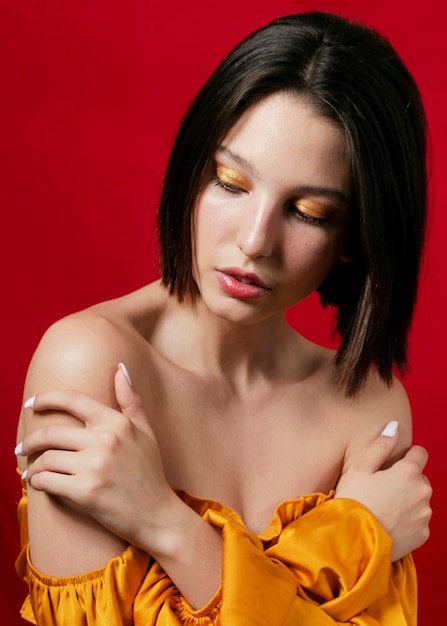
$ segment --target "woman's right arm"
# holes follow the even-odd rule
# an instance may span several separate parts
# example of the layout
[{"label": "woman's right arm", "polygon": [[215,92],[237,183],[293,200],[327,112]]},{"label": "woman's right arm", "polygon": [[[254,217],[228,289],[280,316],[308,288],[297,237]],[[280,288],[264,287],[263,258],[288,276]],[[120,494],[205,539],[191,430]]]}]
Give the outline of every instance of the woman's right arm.
[{"label": "woman's right arm", "polygon": [[[144,433],[133,427],[117,404],[114,384],[118,362],[125,360],[136,373],[141,369],[135,355],[139,350],[130,351],[128,338],[121,339],[120,335],[107,320],[75,316],[58,323],[46,333],[32,360],[26,381],[24,397],[41,396],[52,388],[67,390],[62,395],[69,396],[77,392],[86,400],[91,398],[84,420],[58,405],[41,412],[23,408],[17,441],[25,441],[42,433],[51,437],[69,433],[70,440],[64,445],[48,446],[44,455],[42,449],[27,450],[25,442],[24,455],[29,455],[27,486],[28,497],[29,561],[26,566],[22,560],[21,572],[32,581],[31,601],[35,604],[34,611],[43,610],[42,593],[52,605],[44,612],[51,616],[60,605],[63,597],[81,612],[88,609],[88,601],[82,596],[91,597],[94,589],[101,589],[102,599],[95,598],[95,606],[101,606],[109,598],[108,606],[120,592],[118,582],[103,577],[113,577],[129,543],[131,555],[119,569],[119,579],[124,586],[125,610],[130,611],[135,599],[129,592],[129,585],[135,591],[135,559],[147,571],[151,557],[158,554],[142,543],[142,535],[149,534],[151,541],[156,534],[148,531],[145,522],[150,507],[141,491],[158,483],[151,471],[154,467],[159,472],[158,481],[183,515],[174,515],[174,529],[164,525],[159,536],[167,537],[164,564],[170,572],[170,561],[176,572],[175,581],[183,578],[188,586],[193,586],[192,601],[196,606],[205,604],[218,588],[221,580],[221,538],[213,528],[176,496],[165,480],[157,458],[158,446]],[[126,483],[127,506],[124,498],[114,496],[109,518],[117,512],[128,526],[136,528],[139,535],[124,532],[125,539],[116,530],[116,518],[110,531],[104,516],[98,521],[90,508],[75,498],[81,485],[87,493],[90,478],[102,474],[105,484],[110,476],[102,472],[111,440],[118,434],[124,444],[130,442],[123,463],[128,463],[129,470],[122,471],[121,482]],[[46,474],[44,465],[59,464],[59,451],[67,458],[76,455],[77,441],[88,441],[95,441],[96,451],[85,450],[92,473],[84,472],[84,485],[67,482],[66,492],[55,495],[54,491],[33,487],[32,469],[39,464]],[[105,422],[92,438],[86,427],[91,405],[99,406],[101,415],[110,417],[110,429]],[[173,542],[180,533],[186,539],[172,557]],[[112,470],[118,463],[112,449],[109,460]],[[131,429],[138,438],[132,442],[127,436]],[[156,455],[153,464],[147,458],[151,450]],[[80,601],[74,603],[68,591],[74,589],[74,596]],[[137,482],[142,487],[131,500]],[[184,529],[178,528],[184,517],[187,522]],[[57,589],[61,592],[61,599],[53,598]],[[19,454],[22,471],[27,468]],[[173,591],[174,585],[170,580],[167,585]],[[139,512],[143,507],[145,513],[140,517]],[[113,431],[118,421],[118,433]],[[117,375],[123,384],[124,376]]]},{"label": "woman's right arm", "polygon": [[[50,388],[73,389],[78,390],[111,406],[116,406],[113,384],[113,373],[116,368],[116,353],[121,353],[121,346],[117,334],[108,321],[100,318],[85,318],[81,315],[59,321],[46,332],[35,353],[29,367],[24,390],[25,399]],[[29,484],[27,488],[28,504],[28,526],[31,560],[39,570],[59,577],[96,569],[103,566],[112,558],[122,553],[128,543],[108,531],[83,510],[68,500],[55,498],[42,491],[36,491]],[[84,423],[63,411],[54,410],[38,415],[26,409],[22,409],[18,430],[18,443],[33,431],[52,424],[83,428]],[[18,456],[19,468],[23,473],[27,466],[27,458]]]}]

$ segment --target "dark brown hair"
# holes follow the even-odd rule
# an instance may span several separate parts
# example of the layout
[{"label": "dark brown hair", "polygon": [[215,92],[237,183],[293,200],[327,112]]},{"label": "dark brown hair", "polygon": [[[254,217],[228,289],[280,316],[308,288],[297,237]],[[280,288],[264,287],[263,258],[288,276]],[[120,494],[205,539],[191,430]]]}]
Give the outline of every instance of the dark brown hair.
[{"label": "dark brown hair", "polygon": [[345,133],[353,184],[353,209],[354,221],[350,243],[351,263],[337,262],[318,290],[324,306],[333,305],[338,307],[336,329],[342,338],[336,359],[340,383],[348,395],[354,395],[362,386],[371,367],[375,367],[389,385],[395,365],[402,371],[406,368],[408,334],[415,304],[425,230],[427,194],[425,119],[419,91],[412,77],[388,41],[372,29],[333,14],[311,12],[279,18],[246,38],[227,56],[200,91],[185,115],[177,136],[168,166],[158,214],[162,282],[177,299],[194,301],[199,295],[192,274],[191,222],[194,205],[209,166],[222,139],[241,114],[260,99],[277,92],[292,92],[306,98],[316,111],[339,126]]}]

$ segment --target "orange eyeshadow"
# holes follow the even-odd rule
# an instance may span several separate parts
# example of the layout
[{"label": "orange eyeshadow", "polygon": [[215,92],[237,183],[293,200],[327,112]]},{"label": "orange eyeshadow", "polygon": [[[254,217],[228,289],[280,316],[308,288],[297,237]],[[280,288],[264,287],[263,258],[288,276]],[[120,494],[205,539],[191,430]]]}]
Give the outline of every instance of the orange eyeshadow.
[{"label": "orange eyeshadow", "polygon": [[311,217],[318,218],[316,219],[326,218],[330,215],[332,211],[328,208],[321,204],[306,199],[302,199],[295,203],[296,207],[303,213]]},{"label": "orange eyeshadow", "polygon": [[219,179],[224,183],[228,185],[240,188],[249,192],[250,186],[247,180],[236,170],[229,166],[225,165],[221,163],[216,163],[216,174]]}]

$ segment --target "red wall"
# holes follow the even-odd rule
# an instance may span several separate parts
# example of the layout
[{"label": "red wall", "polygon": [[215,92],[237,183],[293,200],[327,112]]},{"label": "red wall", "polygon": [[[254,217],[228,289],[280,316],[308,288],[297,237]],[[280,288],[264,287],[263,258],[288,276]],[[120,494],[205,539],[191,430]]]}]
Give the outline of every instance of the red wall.
[{"label": "red wall", "polygon": [[[140,286],[156,276],[156,252],[153,234],[154,213],[167,156],[180,116],[193,94],[217,63],[241,37],[277,15],[317,8],[360,18],[388,35],[414,74],[423,92],[432,133],[433,165],[431,236],[421,296],[412,336],[412,370],[405,383],[414,408],[415,440],[429,448],[431,457],[427,471],[435,489],[431,540],[415,554],[420,576],[420,624],[441,623],[447,604],[444,591],[447,544],[441,537],[447,522],[447,509],[442,494],[442,469],[446,428],[444,422],[444,358],[447,348],[445,277],[447,224],[444,146],[447,142],[445,115],[447,108],[444,31],[447,20],[447,4],[439,0],[393,0],[333,0],[308,2],[296,0],[228,0],[224,2],[169,0],[157,3],[144,0],[97,1],[3,0],[0,16],[0,143],[2,150],[0,173],[1,227],[0,263],[3,289],[1,310],[1,414],[4,427],[0,455],[3,504],[0,521],[4,548],[1,591],[2,623],[19,624],[17,610],[26,588],[14,576],[13,561],[19,547],[15,508],[19,493],[12,452],[26,366],[42,332],[55,319],[94,302],[116,296]],[[292,313],[293,322],[317,340],[327,341],[326,320],[313,299]]]}]

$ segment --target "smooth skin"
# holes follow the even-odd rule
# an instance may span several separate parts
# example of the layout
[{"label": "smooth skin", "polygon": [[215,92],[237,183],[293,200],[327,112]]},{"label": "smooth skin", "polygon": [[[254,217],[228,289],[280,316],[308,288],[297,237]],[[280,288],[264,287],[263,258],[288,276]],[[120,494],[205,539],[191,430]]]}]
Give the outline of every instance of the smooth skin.
[{"label": "smooth skin", "polygon": [[[393,560],[420,546],[427,539],[431,489],[422,472],[428,456],[423,448],[411,446],[411,415],[406,394],[397,380],[389,389],[373,372],[356,400],[348,399],[337,386],[333,352],[312,343],[296,333],[285,321],[285,309],[312,293],[339,257],[343,258],[350,233],[350,180],[341,132],[297,97],[282,94],[269,97],[248,110],[228,133],[216,155],[216,165],[205,182],[194,214],[194,276],[202,296],[195,306],[181,305],[157,282],[117,300],[104,303],[60,321],[47,331],[30,364],[24,396],[36,396],[33,407],[22,410],[17,441],[23,441],[20,469],[28,467],[29,525],[32,564],[51,576],[69,576],[102,567],[131,541],[154,556],[194,608],[202,607],[215,592],[221,581],[221,537],[177,497],[172,487],[221,502],[237,511],[254,533],[266,529],[279,502],[315,492],[327,492],[337,486],[337,496],[358,499],[374,513],[394,541]],[[249,276],[263,285],[263,296],[250,298],[231,295],[227,289],[257,290],[239,285],[236,276]],[[394,438],[380,435],[389,420],[397,420],[400,428]],[[118,362],[125,362],[134,386],[129,384]]]}]

